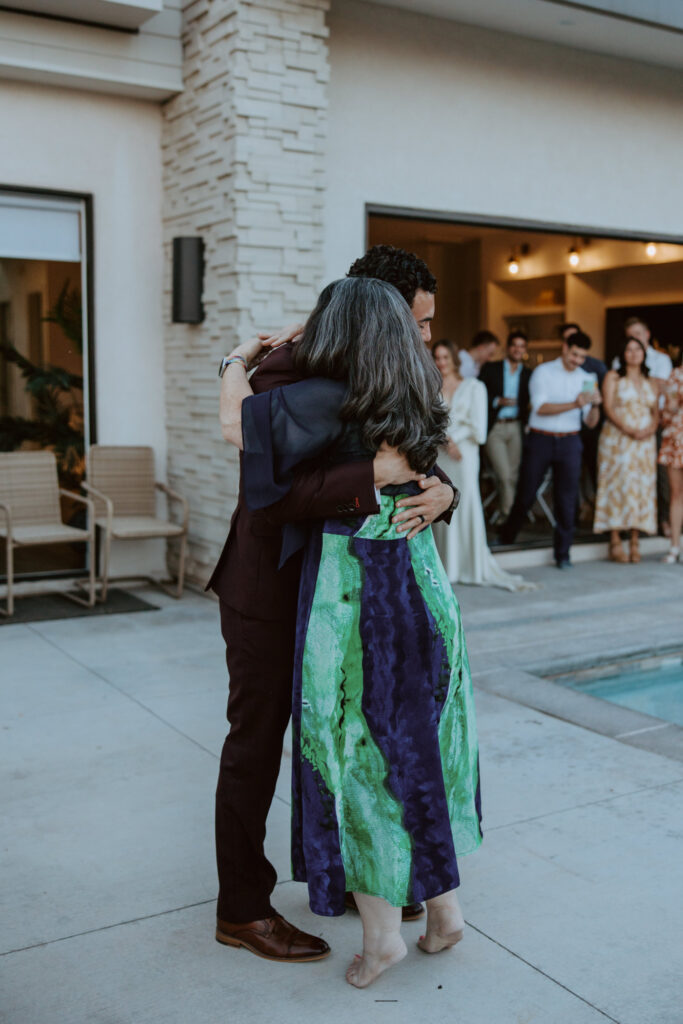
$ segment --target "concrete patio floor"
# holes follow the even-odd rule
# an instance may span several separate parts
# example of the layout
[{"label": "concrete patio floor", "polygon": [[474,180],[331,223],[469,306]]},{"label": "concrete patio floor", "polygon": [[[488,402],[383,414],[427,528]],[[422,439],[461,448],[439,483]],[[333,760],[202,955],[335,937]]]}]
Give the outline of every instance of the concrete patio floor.
[{"label": "concrete patio floor", "polygon": [[481,748],[485,840],[480,852],[461,861],[461,899],[468,925],[462,944],[432,958],[415,949],[422,923],[403,926],[410,952],[403,964],[361,993],[343,982],[345,965],[361,947],[360,921],[350,914],[335,920],[318,919],[308,911],[305,887],[289,880],[289,759],[286,755],[269,823],[268,847],[281,879],[274,899],[279,909],[299,925],[326,937],[334,949],[328,961],[304,965],[276,965],[214,943],[213,794],[225,723],[226,679],[216,603],[191,592],[179,603],[153,591],[139,591],[161,610],[125,615],[1,627],[3,822],[0,1019],[8,1024],[241,1024],[249,1022],[404,1022],[420,1020],[458,1024],[682,1024],[683,962],[679,920],[683,901],[683,758],[679,732],[637,715],[638,728],[623,728],[621,710],[539,679],[571,667],[655,649],[683,648],[683,568],[663,566],[653,558],[636,567],[584,562],[565,574],[544,566],[526,572],[541,588],[521,596],[490,589],[459,588],[475,681]]}]

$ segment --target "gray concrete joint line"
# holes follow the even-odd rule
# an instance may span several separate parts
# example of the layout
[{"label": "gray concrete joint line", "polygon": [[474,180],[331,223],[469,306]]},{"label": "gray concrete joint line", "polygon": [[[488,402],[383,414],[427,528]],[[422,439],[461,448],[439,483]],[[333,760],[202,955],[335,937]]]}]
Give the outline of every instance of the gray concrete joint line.
[{"label": "gray concrete joint line", "polygon": [[159,912],[127,920],[116,922],[96,928],[89,929],[84,931],[28,945],[0,953],[0,958],[70,940],[76,938],[99,933],[128,925],[169,915],[215,902],[215,897]]},{"label": "gray concrete joint line", "polygon": [[119,687],[101,673],[82,662],[38,630],[33,628],[31,624],[25,624],[45,642],[52,646],[75,664],[91,674],[113,689],[121,696],[131,701],[174,732],[185,739],[216,760],[220,757],[158,714],[138,699]]},{"label": "gray concrete joint line", "polygon": [[566,814],[578,809],[605,804],[627,797],[665,788],[683,783],[683,777],[666,782],[640,788],[580,804],[547,812],[547,813],[497,826],[492,827],[484,830],[484,836],[491,832],[511,828],[557,815]]},{"label": "gray concrete joint line", "polygon": [[[634,743],[629,743],[630,738],[640,734],[665,730],[678,730],[683,728],[672,722],[662,722],[646,728],[613,735],[606,733],[584,720],[578,721],[569,717],[566,710],[554,711],[547,707],[539,707],[537,699],[504,693],[477,680],[473,675],[473,688],[486,694],[531,710],[537,713],[628,746],[638,746]],[[554,678],[547,673],[547,669],[531,667],[521,670],[536,683],[545,683],[549,686],[569,690],[560,683],[555,682]],[[649,753],[681,763],[681,757],[666,751],[649,750]],[[503,671],[501,666],[480,672],[482,677]],[[611,664],[608,660],[604,664]]]},{"label": "gray concrete joint line", "polygon": [[552,976],[511,949],[468,921],[466,921],[467,926],[532,969],[547,979],[603,1016],[614,1024],[622,1024],[618,1020]]},{"label": "gray concrete joint line", "polygon": [[[539,619],[543,622],[552,622],[554,618],[553,614],[537,615],[532,614],[526,617],[503,619],[499,624],[504,627],[509,626],[539,625]],[[590,612],[597,610],[583,607],[563,611],[563,618],[575,618],[581,616],[590,616]],[[491,622],[484,622],[480,623],[472,623],[467,626],[467,633],[478,632],[483,632],[491,628]],[[610,607],[614,611],[633,609],[637,610],[640,605],[639,602],[629,601],[616,604]],[[651,606],[662,605],[667,608],[671,605],[669,600],[663,599],[659,601],[650,601]],[[507,649],[507,646],[503,648],[495,648],[495,650]],[[521,646],[527,646],[526,642]]]},{"label": "gray concrete joint line", "polygon": [[618,734],[617,734],[612,738],[619,740],[629,737],[659,730],[669,728],[675,723],[662,722],[661,724],[646,727]]}]

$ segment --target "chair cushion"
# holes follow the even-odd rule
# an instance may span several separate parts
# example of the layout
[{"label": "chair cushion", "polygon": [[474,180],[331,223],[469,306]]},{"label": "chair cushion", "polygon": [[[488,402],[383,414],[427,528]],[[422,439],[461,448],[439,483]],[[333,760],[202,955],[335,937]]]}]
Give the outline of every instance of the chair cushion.
[{"label": "chair cushion", "polygon": [[[86,541],[91,537],[87,530],[80,529],[63,524],[54,523],[52,524],[17,525],[13,526],[13,538],[15,546],[61,543],[80,541]],[[7,533],[6,526],[0,522],[0,537],[6,537]]]},{"label": "chair cushion", "polygon": [[[178,536],[184,533],[183,526],[151,516],[118,516],[114,515],[112,519],[112,536],[119,539],[124,539]],[[106,528],[107,522],[106,518],[97,518],[96,522],[98,526]]]}]

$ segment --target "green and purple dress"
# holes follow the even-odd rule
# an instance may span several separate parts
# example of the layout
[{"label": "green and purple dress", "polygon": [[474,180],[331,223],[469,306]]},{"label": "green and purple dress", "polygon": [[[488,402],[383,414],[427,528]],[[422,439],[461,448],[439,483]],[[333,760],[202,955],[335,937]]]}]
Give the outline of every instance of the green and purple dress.
[{"label": "green and purple dress", "polygon": [[[436,550],[430,528],[408,541],[390,522],[400,495],[413,492],[408,485],[382,494],[378,515],[319,521],[307,533],[299,597],[293,695],[292,861],[295,880],[308,882],[311,910],[329,916],[343,913],[346,890],[380,896],[397,907],[433,897],[460,885],[456,856],[474,851],[481,842],[478,754],[471,677],[458,605]],[[247,501],[270,504],[288,491],[293,468],[310,458],[358,459],[359,432],[336,417],[346,389],[337,382],[315,379],[247,399],[244,408],[244,476]],[[284,551],[300,542],[300,532],[284,537]]]}]

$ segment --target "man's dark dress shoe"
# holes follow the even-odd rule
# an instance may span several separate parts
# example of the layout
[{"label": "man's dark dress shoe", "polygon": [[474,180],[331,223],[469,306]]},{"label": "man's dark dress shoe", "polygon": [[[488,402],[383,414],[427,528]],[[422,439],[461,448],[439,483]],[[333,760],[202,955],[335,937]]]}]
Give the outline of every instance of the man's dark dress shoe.
[{"label": "man's dark dress shoe", "polygon": [[[408,905],[402,908],[402,921],[412,921],[417,920],[424,915],[424,908],[420,902]],[[345,904],[346,908],[357,912],[358,908],[352,891],[345,894]]]},{"label": "man's dark dress shoe", "polygon": [[309,962],[323,959],[329,955],[331,947],[322,939],[303,932],[288,922],[280,914],[268,918],[247,923],[235,924],[217,920],[216,941],[230,946],[246,948],[258,956],[270,960],[281,962]]}]

